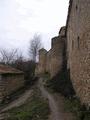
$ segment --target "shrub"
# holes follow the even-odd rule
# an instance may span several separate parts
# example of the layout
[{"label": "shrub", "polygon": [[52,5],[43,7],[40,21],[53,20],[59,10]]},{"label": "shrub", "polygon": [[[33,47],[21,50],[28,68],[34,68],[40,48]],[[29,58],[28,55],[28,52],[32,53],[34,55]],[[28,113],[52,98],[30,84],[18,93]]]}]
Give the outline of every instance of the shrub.
[{"label": "shrub", "polygon": [[87,110],[85,105],[81,105],[80,100],[78,99],[73,99],[75,98],[71,99],[65,99],[64,104],[65,102],[65,109],[67,112],[71,112],[74,113],[77,119],[78,120],[90,120],[90,110]]},{"label": "shrub", "polygon": [[46,83],[46,86],[51,88],[54,92],[59,92],[66,97],[73,97],[71,96],[75,95],[75,91],[74,90],[72,84],[70,80],[69,74],[67,70],[63,70],[65,71],[61,70],[63,71],[58,72],[58,74],[50,80],[49,79]]}]

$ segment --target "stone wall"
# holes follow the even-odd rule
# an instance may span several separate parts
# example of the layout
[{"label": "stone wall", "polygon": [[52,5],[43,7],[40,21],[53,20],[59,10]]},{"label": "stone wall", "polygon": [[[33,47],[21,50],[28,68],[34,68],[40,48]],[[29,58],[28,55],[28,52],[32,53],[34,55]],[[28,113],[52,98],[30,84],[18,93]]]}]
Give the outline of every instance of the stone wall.
[{"label": "stone wall", "polygon": [[47,57],[46,66],[46,70],[49,74],[50,73],[51,67],[51,55],[52,49],[51,49],[47,52]]},{"label": "stone wall", "polygon": [[43,48],[39,50],[39,63],[38,68],[39,74],[42,74],[46,72],[46,67],[47,55],[47,50],[46,50]]},{"label": "stone wall", "polygon": [[20,74],[16,75],[8,75],[6,79],[6,77],[3,77],[3,81],[5,78],[6,83],[5,88],[6,86],[5,90],[7,95],[13,92],[14,91],[15,91],[20,88],[24,86],[24,75]]},{"label": "stone wall", "polygon": [[82,103],[88,104],[90,107],[90,0],[70,0],[70,4],[68,16],[67,23],[67,28],[66,32],[67,38],[67,51],[68,65],[68,69],[70,69],[70,73],[72,82],[77,95],[80,99]]},{"label": "stone wall", "polygon": [[51,64],[50,71],[51,77],[53,77],[62,69],[63,63],[63,55],[64,49],[65,39],[66,41],[65,36],[65,30],[64,32],[65,27],[64,26],[62,30],[62,27],[61,30],[59,34],[59,36],[53,38],[52,41],[52,46],[51,50],[52,48],[51,53]]},{"label": "stone wall", "polygon": [[48,52],[44,49],[41,49],[39,52],[39,61],[38,65],[36,69],[37,72],[38,70],[40,74],[47,72],[50,73],[51,78],[55,76],[62,68],[63,62],[63,54],[66,37],[65,39],[65,27],[63,27],[60,29],[59,36],[52,38],[51,48]]},{"label": "stone wall", "polygon": [[[70,75],[73,86],[76,92],[77,97],[79,97],[81,101],[82,105],[83,103],[85,104],[89,106],[90,106],[90,0],[70,0],[70,2],[68,14],[66,26],[66,31],[64,26],[60,29],[59,36],[56,37],[52,39],[52,43],[50,51],[47,52],[46,51],[44,55],[42,51],[40,54],[40,58],[39,65],[40,71],[44,72],[45,71],[49,72],[51,76],[51,78],[54,76],[61,70],[64,63],[67,63],[67,69],[71,70],[70,71]],[[64,56],[66,51],[67,55],[68,56]],[[64,62],[65,61],[67,62]]]},{"label": "stone wall", "polygon": [[6,75],[2,75],[2,79],[0,81],[0,100],[1,102],[3,98],[9,95],[20,88],[24,86],[24,75],[22,74],[6,74],[8,75],[4,74]]},{"label": "stone wall", "polygon": [[35,76],[38,76],[39,74],[39,63],[36,64],[35,72]]}]

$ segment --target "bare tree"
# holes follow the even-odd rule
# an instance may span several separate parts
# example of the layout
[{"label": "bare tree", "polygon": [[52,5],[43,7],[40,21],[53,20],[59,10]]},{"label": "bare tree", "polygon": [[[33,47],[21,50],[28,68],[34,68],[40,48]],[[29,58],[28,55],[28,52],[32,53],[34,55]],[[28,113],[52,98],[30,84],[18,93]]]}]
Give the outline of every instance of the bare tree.
[{"label": "bare tree", "polygon": [[24,70],[23,69],[24,58],[22,52],[18,51],[14,61],[11,63],[11,67],[12,66],[20,70]]},{"label": "bare tree", "polygon": [[9,51],[5,49],[1,49],[0,52],[0,62],[5,64],[9,64],[15,60],[17,53],[17,49],[13,49],[10,51]]},{"label": "bare tree", "polygon": [[36,62],[36,60],[38,56],[38,52],[41,48],[42,46],[41,42],[41,38],[40,35],[35,34],[33,38],[33,39],[30,40],[29,53],[30,58],[31,57],[34,62]]},{"label": "bare tree", "polygon": [[23,61],[24,59],[23,55],[21,51],[18,51],[16,57],[16,61]]}]

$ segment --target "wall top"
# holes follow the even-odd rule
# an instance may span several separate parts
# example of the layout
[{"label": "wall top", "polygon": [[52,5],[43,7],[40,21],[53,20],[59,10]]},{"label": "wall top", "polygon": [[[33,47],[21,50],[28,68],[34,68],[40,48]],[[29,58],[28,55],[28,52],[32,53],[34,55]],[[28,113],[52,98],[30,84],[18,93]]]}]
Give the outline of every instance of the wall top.
[{"label": "wall top", "polygon": [[65,34],[66,26],[64,26],[60,28],[59,35],[59,36],[63,37],[61,36],[65,36]]},{"label": "wall top", "polygon": [[39,53],[43,53],[41,52],[47,53],[47,50],[43,48],[39,50]]}]

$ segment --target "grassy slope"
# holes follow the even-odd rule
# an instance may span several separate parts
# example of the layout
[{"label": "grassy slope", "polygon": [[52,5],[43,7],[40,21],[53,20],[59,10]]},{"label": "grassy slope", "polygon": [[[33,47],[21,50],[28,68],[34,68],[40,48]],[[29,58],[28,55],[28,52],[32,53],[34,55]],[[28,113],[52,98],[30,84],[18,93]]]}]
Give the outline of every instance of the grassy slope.
[{"label": "grassy slope", "polygon": [[47,120],[48,118],[49,112],[48,101],[43,100],[43,99],[40,94],[40,91],[39,90],[35,88],[34,92],[32,96],[28,101],[26,101],[28,102],[23,105],[17,108],[15,108],[9,111],[10,118],[7,119],[9,120]]}]

